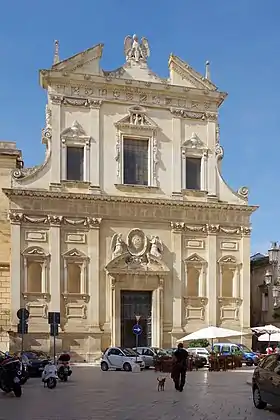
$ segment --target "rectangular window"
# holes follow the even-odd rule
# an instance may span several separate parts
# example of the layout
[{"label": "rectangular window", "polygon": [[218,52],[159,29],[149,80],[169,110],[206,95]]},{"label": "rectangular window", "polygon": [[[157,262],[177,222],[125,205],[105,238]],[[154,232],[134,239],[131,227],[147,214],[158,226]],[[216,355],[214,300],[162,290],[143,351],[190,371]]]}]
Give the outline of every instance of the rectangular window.
[{"label": "rectangular window", "polygon": [[148,185],[148,181],[149,173],[148,169],[149,159],[149,139],[138,140],[140,139],[123,138],[123,184],[142,185]]},{"label": "rectangular window", "polygon": [[201,158],[196,158],[186,157],[186,189],[199,190],[201,189]]},{"label": "rectangular window", "polygon": [[83,181],[84,179],[84,148],[82,147],[67,147],[67,180],[74,181]]},{"label": "rectangular window", "polygon": [[268,293],[262,293],[262,310],[263,312],[267,312],[268,310]]}]

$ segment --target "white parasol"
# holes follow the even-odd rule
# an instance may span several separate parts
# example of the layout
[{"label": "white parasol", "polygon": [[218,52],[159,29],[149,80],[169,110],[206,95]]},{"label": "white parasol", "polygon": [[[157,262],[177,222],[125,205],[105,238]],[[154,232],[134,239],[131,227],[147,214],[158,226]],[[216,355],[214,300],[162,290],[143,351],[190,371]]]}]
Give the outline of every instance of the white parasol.
[{"label": "white parasol", "polygon": [[270,324],[268,325],[256,327],[251,327],[251,330],[256,333],[262,334],[266,334],[271,335],[271,334],[280,333],[280,328],[277,327],[273,325]]},{"label": "white parasol", "polygon": [[189,334],[177,341],[178,342],[195,340],[204,339],[211,339],[212,341],[212,347],[213,345],[213,339],[240,336],[246,335],[248,333],[242,333],[242,332],[229,329],[221,328],[222,327],[209,326],[209,327],[201,329],[193,333]]},{"label": "white parasol", "polygon": [[276,333],[272,334],[262,334],[262,335],[258,337],[258,341],[267,342],[280,342],[280,333]]}]

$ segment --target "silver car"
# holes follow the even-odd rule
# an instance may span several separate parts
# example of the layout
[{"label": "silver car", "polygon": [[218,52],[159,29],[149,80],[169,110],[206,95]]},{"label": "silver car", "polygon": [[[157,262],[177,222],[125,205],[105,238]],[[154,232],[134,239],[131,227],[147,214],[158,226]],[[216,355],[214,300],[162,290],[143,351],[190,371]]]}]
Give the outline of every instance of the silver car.
[{"label": "silver car", "polygon": [[145,368],[148,369],[154,366],[154,358],[160,356],[166,356],[168,355],[166,351],[162,349],[154,347],[137,347],[137,349],[136,348],[132,349],[135,351],[137,350],[137,353],[141,356],[142,360],[144,360],[145,364]]}]

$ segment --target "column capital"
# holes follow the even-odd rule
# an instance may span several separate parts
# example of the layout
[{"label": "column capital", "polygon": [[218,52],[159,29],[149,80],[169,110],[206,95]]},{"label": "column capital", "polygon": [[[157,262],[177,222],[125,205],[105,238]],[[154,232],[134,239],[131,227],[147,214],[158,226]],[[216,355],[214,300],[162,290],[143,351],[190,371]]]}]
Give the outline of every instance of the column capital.
[{"label": "column capital", "polygon": [[19,225],[23,222],[24,218],[24,217],[23,213],[19,213],[13,210],[10,210],[8,214],[8,220],[9,220],[11,224],[18,225]]}]

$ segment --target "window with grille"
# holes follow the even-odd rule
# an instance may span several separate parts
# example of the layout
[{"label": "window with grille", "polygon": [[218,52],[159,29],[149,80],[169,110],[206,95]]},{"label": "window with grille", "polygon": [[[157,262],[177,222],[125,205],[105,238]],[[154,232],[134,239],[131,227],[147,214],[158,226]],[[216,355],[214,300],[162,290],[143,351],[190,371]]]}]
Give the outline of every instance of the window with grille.
[{"label": "window with grille", "polygon": [[84,179],[84,148],[82,147],[74,147],[70,146],[72,147],[67,147],[67,180],[74,181],[83,181]]},{"label": "window with grille", "polygon": [[201,189],[201,158],[186,157],[186,189],[199,190]]},{"label": "window with grille", "polygon": [[148,172],[149,158],[149,139],[139,139],[123,138],[123,184],[144,185],[148,185],[149,171]]}]

